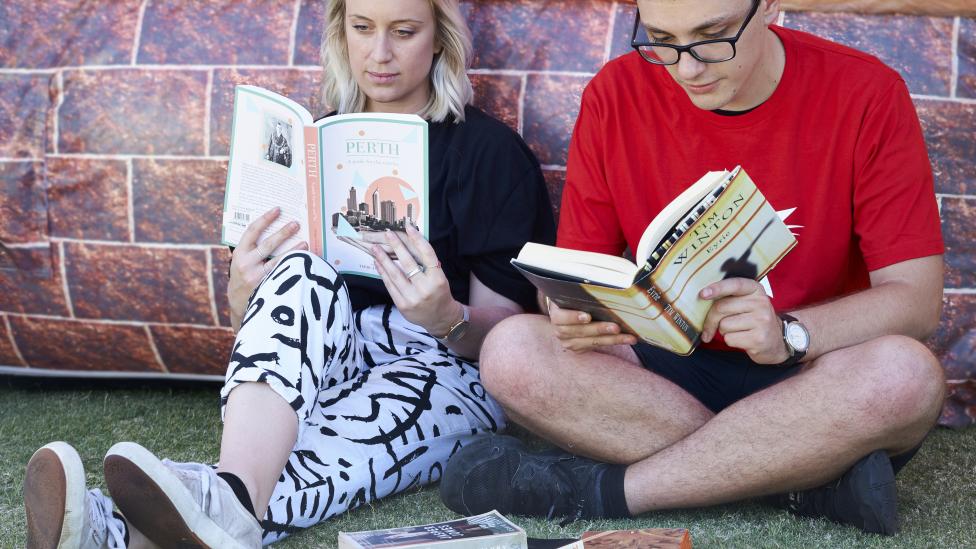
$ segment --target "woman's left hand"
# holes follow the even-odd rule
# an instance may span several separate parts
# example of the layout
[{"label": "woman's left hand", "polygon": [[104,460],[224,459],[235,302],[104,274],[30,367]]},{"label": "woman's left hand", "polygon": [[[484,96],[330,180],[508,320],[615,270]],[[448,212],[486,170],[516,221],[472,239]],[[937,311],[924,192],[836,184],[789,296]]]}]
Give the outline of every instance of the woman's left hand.
[{"label": "woman's left hand", "polygon": [[434,249],[423,237],[418,230],[408,224],[405,236],[401,237],[401,233],[390,231],[386,232],[386,241],[396,255],[399,265],[377,244],[372,245],[372,254],[378,271],[396,306],[407,320],[426,329],[429,333],[438,336],[446,334],[459,318],[461,306],[452,296],[448,281],[442,270]]}]

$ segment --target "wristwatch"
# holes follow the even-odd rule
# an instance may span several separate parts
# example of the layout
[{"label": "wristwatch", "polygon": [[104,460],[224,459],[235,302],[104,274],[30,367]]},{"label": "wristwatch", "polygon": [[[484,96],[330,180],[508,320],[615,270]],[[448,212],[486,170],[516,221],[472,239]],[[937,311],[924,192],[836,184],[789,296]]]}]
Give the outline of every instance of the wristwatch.
[{"label": "wristwatch", "polygon": [[794,317],[785,313],[778,314],[783,324],[783,337],[786,348],[789,353],[789,357],[778,365],[785,367],[794,365],[800,362],[807,352],[810,344],[810,336],[808,331],[805,326]]},{"label": "wristwatch", "polygon": [[444,342],[456,342],[463,337],[470,324],[470,309],[465,305],[461,303],[462,313],[462,318],[449,328],[448,332],[442,336],[433,336],[438,340]]}]

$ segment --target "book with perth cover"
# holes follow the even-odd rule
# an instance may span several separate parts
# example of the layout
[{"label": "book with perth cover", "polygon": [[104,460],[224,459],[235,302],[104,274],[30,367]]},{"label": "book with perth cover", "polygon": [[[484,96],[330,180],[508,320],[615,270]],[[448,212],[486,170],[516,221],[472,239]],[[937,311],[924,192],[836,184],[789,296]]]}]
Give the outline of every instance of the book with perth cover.
[{"label": "book with perth cover", "polygon": [[525,549],[527,545],[526,532],[496,511],[492,511],[480,515],[432,524],[356,532],[340,532],[338,539],[338,549],[354,549],[411,548],[432,547],[440,549]]},{"label": "book with perth cover", "polygon": [[638,264],[618,256],[560,248],[534,243],[527,243],[511,263],[545,295],[561,307],[589,312],[594,319],[618,323],[623,331],[635,335],[644,341],[680,355],[690,354],[699,343],[704,321],[712,302],[698,297],[701,288],[725,278],[744,277],[760,280],[797,244],[794,236],[745,171],[737,166],[733,171],[709,172],[668,204],[648,225],[635,252]]},{"label": "book with perth cover", "polygon": [[645,529],[598,531],[588,531],[583,533],[580,540],[562,547],[559,549],[692,549],[691,535],[687,529],[671,528],[647,528]]},{"label": "book with perth cover", "polygon": [[373,243],[381,245],[395,261],[395,255],[385,241],[386,230],[405,231],[408,223],[426,235],[428,230],[428,124],[416,115],[384,113],[359,113],[331,116],[315,121],[307,109],[288,98],[256,86],[240,85],[235,88],[232,132],[222,220],[222,244],[237,246],[247,225],[274,206],[282,212],[262,237],[269,236],[290,221],[298,221],[301,230],[271,254],[275,255],[305,240],[313,252],[323,257],[341,273],[378,277],[370,250]]}]

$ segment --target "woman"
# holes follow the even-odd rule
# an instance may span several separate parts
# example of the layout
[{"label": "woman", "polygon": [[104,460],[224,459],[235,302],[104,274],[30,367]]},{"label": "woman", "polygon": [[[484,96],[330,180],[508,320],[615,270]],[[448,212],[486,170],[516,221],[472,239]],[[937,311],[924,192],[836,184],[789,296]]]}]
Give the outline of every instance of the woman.
[{"label": "woman", "polygon": [[[468,105],[473,94],[465,72],[470,56],[470,35],[455,0],[333,0],[328,4],[323,45],[324,99],[341,113],[363,111],[417,113],[429,121],[431,215],[427,241],[411,228],[403,238],[387,235],[400,263],[396,264],[375,244],[372,253],[382,280],[339,276],[326,262],[297,248],[270,260],[266,256],[298,228],[289,226],[255,244],[278,213],[272,210],[249,227],[232,257],[229,296],[234,326],[240,325],[221,398],[224,424],[218,467],[163,461],[134,443],[117,443],[105,457],[105,478],[123,517],[109,515],[113,502],[89,496],[85,508],[99,517],[76,527],[87,532],[124,531],[131,546],[147,537],[165,547],[191,542],[210,547],[256,547],[381,497],[436,481],[448,457],[475,437],[504,427],[502,411],[481,386],[475,361],[486,332],[501,319],[533,307],[535,291],[508,263],[525,241],[552,242],[555,230],[539,165],[521,139],[506,126]],[[28,469],[28,484],[73,458],[63,446],[40,449]],[[44,521],[59,521],[58,509],[44,509],[25,494],[31,533]]]}]

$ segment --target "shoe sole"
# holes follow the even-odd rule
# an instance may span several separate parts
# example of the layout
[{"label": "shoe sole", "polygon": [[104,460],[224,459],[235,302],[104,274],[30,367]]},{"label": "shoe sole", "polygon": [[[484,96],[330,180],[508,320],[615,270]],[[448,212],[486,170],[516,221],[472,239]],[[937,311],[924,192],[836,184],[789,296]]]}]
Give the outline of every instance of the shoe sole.
[{"label": "shoe sole", "polygon": [[115,445],[108,451],[104,460],[104,473],[111,495],[127,521],[151,540],[162,547],[219,549],[226,548],[246,548],[232,538],[206,515],[180,480],[152,453],[135,443],[123,442]]},{"label": "shoe sole", "polygon": [[37,450],[27,464],[23,488],[27,530],[27,549],[56,549],[80,547],[84,524],[84,506],[86,490],[84,469],[79,454],[66,442],[53,442]]},{"label": "shoe sole", "polygon": [[884,451],[875,451],[855,466],[852,475],[856,480],[852,487],[859,493],[870,495],[862,503],[859,509],[862,524],[857,524],[863,531],[885,535],[895,535],[899,530],[897,505],[897,491],[895,477],[889,458]]}]

